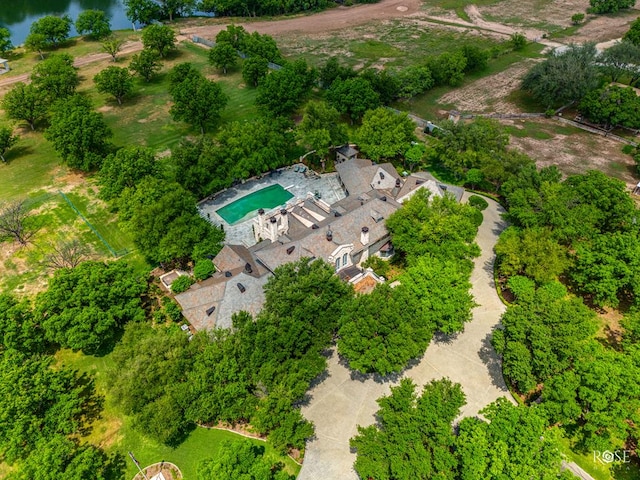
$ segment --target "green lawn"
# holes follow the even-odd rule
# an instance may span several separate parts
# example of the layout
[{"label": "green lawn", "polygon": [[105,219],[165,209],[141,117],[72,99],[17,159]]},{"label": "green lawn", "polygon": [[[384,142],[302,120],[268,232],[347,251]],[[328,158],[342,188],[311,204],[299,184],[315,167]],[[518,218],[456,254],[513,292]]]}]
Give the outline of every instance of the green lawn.
[{"label": "green lawn", "polygon": [[35,195],[45,187],[53,185],[60,185],[64,182],[63,178],[68,172],[67,168],[62,165],[57,155],[49,143],[43,139],[41,132],[24,131],[17,145],[6,154],[6,163],[0,162],[0,202],[18,199],[30,195]]},{"label": "green lawn", "polygon": [[[44,52],[45,58],[52,53],[67,53],[73,56],[74,58],[93,54],[104,53],[101,41],[90,41],[79,37],[70,39],[62,46],[57,49]],[[32,67],[40,61],[40,57],[37,53],[25,51],[23,48],[17,48],[6,57],[10,62],[11,72],[2,76],[5,78],[31,72]],[[128,30],[116,31],[112,34],[123,41],[136,41],[140,40],[141,32],[134,32],[130,29]]]},{"label": "green lawn", "polygon": [[573,461],[588,473],[596,480],[631,480],[640,478],[640,469],[634,464],[629,463],[625,464],[614,462],[607,464],[602,462],[595,458],[593,452],[579,452],[575,450],[570,440],[566,438],[561,439],[562,452],[566,457],[568,461]]},{"label": "green lawn", "polygon": [[[136,468],[126,453],[132,451],[141,465],[147,465],[165,460],[174,463],[181,469],[185,480],[195,480],[197,465],[203,459],[215,456],[223,440],[233,440],[241,438],[239,435],[225,431],[201,428],[196,428],[181,445],[176,448],[164,446],[141,434],[132,427],[131,419],[122,413],[109,396],[105,386],[105,375],[112,363],[110,356],[99,357],[89,356],[68,350],[60,350],[56,355],[58,362],[75,368],[81,373],[86,373],[95,377],[97,391],[106,396],[104,409],[100,418],[92,426],[92,431],[85,441],[101,446],[111,453],[119,453],[126,461],[126,479],[132,478],[136,472]],[[264,446],[267,457],[285,463],[287,471],[296,475],[301,468],[288,457],[279,456],[268,443],[252,439],[256,445]]]},{"label": "green lawn", "polygon": [[[44,281],[51,272],[42,263],[51,246],[61,240],[77,239],[90,247],[94,258],[115,258],[112,253],[105,244],[60,194],[56,192],[49,192],[30,197],[28,201],[29,208],[36,212],[30,221],[37,231],[27,246],[19,249],[0,266],[0,290],[30,293],[30,287]],[[127,252],[127,259],[140,274],[146,273],[150,268],[140,253],[136,250],[130,237],[118,227],[116,215],[108,210],[105,204],[95,198],[95,194],[89,190],[77,189],[67,194],[68,198],[109,245],[119,254]]]},{"label": "green lawn", "polygon": [[[207,50],[191,43],[181,44],[177,52],[165,61],[160,73],[152,82],[145,82],[139,78],[135,80],[136,87],[131,97],[124,100],[123,105],[118,105],[116,101],[105,95],[99,94],[91,81],[84,82],[80,89],[91,97],[95,105],[103,114],[107,123],[114,133],[113,141],[117,146],[134,145],[145,145],[159,152],[172,148],[184,137],[200,135],[199,129],[193,127],[186,123],[173,121],[169,113],[171,98],[168,92],[168,71],[178,63],[189,62],[199,69],[205,75],[219,82],[224,92],[229,98],[228,104],[221,113],[220,125],[231,121],[252,119],[258,113],[254,104],[256,89],[245,87],[239,67],[224,76],[208,64]],[[120,66],[125,66],[128,61],[123,61]]]}]

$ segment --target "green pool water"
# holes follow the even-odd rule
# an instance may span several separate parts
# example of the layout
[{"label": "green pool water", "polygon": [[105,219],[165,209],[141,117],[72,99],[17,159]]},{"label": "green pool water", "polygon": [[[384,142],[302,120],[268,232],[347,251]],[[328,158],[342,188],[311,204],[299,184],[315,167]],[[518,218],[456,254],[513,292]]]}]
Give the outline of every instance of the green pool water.
[{"label": "green pool water", "polygon": [[233,224],[246,219],[254,215],[261,208],[268,210],[283,204],[294,196],[279,184],[275,184],[264,188],[239,199],[217,210],[216,213],[228,223]]}]

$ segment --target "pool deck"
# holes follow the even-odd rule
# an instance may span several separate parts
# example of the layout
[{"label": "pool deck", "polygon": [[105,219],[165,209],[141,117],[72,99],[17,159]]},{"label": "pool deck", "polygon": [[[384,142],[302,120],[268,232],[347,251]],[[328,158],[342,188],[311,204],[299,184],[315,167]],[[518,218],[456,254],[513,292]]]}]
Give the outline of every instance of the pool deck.
[{"label": "pool deck", "polygon": [[244,245],[248,247],[254,245],[255,241],[252,226],[252,217],[233,225],[229,224],[216,213],[217,210],[251,193],[255,192],[271,185],[278,184],[295,196],[286,203],[290,204],[306,198],[309,193],[314,194],[318,193],[323,201],[332,204],[344,198],[345,194],[341,186],[337,173],[322,174],[318,177],[307,177],[302,173],[294,171],[294,166],[269,174],[265,174],[262,178],[250,180],[244,183],[228,189],[215,196],[215,198],[201,202],[198,207],[202,216],[215,225],[222,226],[226,234],[225,243]]}]

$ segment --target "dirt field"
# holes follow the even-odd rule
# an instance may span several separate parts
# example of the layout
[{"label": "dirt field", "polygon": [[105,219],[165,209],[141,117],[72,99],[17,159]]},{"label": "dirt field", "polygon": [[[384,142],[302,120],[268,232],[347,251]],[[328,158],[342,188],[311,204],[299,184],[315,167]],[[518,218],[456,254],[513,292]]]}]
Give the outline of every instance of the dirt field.
[{"label": "dirt field", "polygon": [[437,101],[442,104],[454,104],[457,110],[462,112],[485,113],[514,113],[519,111],[518,107],[508,100],[508,95],[519,87],[521,79],[536,61],[530,60],[518,63],[499,73],[478,80],[468,85],[445,94]]},{"label": "dirt field", "polygon": [[[540,119],[535,122],[541,126],[547,138],[521,137],[512,135],[510,145],[533,158],[539,167],[555,165],[566,175],[583,173],[588,170],[593,169],[599,170],[626,183],[630,190],[636,185],[638,176],[635,163],[631,157],[622,153],[622,144],[613,140],[571,128],[561,127],[556,121]],[[501,121],[505,125],[517,128],[524,128],[524,122],[520,120]]]}]

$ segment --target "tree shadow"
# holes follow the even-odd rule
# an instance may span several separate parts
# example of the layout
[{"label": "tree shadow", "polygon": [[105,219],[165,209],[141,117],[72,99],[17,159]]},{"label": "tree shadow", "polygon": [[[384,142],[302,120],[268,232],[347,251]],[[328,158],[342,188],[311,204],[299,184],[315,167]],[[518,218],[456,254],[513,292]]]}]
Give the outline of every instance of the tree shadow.
[{"label": "tree shadow", "polygon": [[502,371],[502,363],[500,358],[491,343],[492,333],[488,333],[482,341],[482,345],[479,354],[480,358],[487,367],[491,379],[492,385],[505,392],[509,392]]},{"label": "tree shadow", "polygon": [[[21,145],[19,141],[17,142],[19,143],[7,151],[4,156],[5,158],[5,162],[0,161],[0,165],[8,165],[13,161],[23,156],[28,155],[33,153],[33,149],[29,146],[25,145]],[[29,130],[30,132],[30,128],[28,126]]]}]

